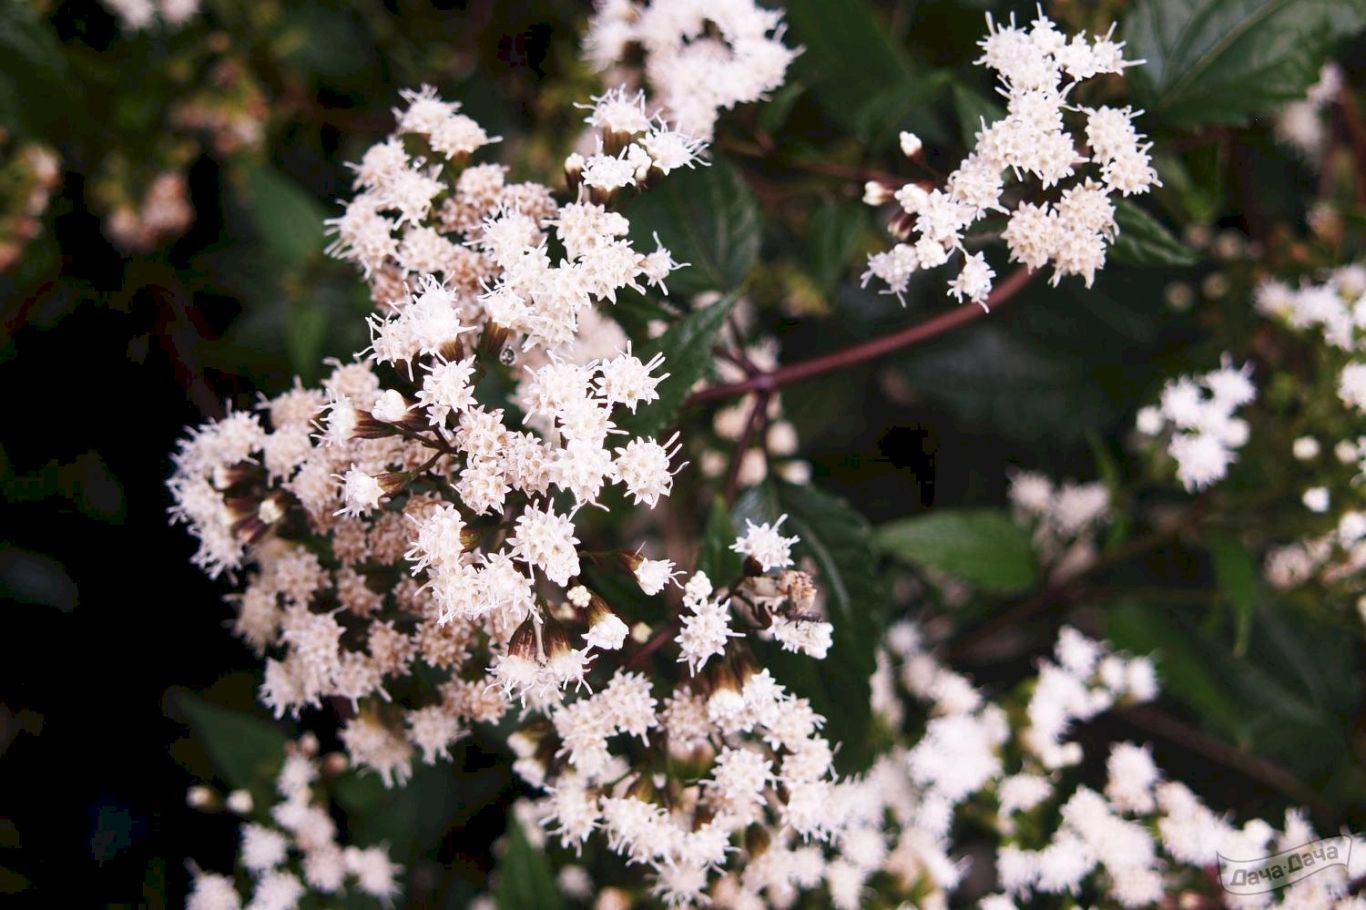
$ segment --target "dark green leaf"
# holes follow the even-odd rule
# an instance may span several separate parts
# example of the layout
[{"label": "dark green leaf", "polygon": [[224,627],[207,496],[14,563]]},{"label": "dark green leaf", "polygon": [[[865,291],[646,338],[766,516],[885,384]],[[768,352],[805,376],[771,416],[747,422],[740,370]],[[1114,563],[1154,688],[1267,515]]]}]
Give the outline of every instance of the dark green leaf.
[{"label": "dark green leaf", "polygon": [[1235,637],[1234,656],[1241,657],[1245,655],[1249,638],[1253,613],[1256,606],[1258,570],[1255,559],[1246,547],[1236,538],[1230,535],[1217,533],[1210,536],[1209,545],[1216,581],[1220,590],[1233,607],[1235,620]]},{"label": "dark green leaf", "polygon": [[848,270],[860,238],[868,223],[868,207],[860,203],[840,202],[824,199],[812,214],[807,230],[808,265],[809,271],[823,290],[830,291]]},{"label": "dark green leaf", "polygon": [[1109,252],[1114,261],[1135,266],[1162,267],[1177,267],[1194,265],[1198,260],[1197,254],[1171,234],[1163,225],[1142,209],[1126,201],[1120,200],[1115,207],[1115,218],[1119,233]]},{"label": "dark green leaf", "polygon": [[1006,112],[1001,106],[972,88],[959,84],[954,84],[952,90],[953,104],[958,118],[960,132],[965,148],[971,149],[975,147],[976,135],[983,127],[984,122],[988,125],[1004,117]]},{"label": "dark green leaf", "polygon": [[823,662],[767,647],[762,658],[780,680],[811,701],[814,708],[826,717],[825,736],[842,746],[835,762],[843,774],[865,769],[871,759],[870,738],[869,680],[876,668],[876,650],[886,621],[889,600],[880,580],[870,531],[864,520],[843,501],[815,488],[776,482],[748,490],[737,503],[733,515],[738,526],[746,519],[762,522],[788,516],[781,529],[800,538],[795,555],[814,561],[833,631],[833,646]]},{"label": "dark green leaf", "polygon": [[1250,741],[1250,733],[1245,722],[1246,713],[1241,711],[1220,680],[1199,644],[1185,627],[1174,622],[1161,610],[1147,604],[1120,602],[1106,609],[1106,634],[1115,647],[1137,655],[1152,655],[1156,661],[1163,691],[1195,710],[1203,720],[1227,738],[1244,745]]},{"label": "dark green leaf", "polygon": [[257,231],[272,255],[285,264],[299,263],[321,254],[324,247],[324,220],[326,215],[321,205],[294,182],[268,166],[252,168],[247,175],[247,191],[252,219]]},{"label": "dark green leaf", "polygon": [[1126,57],[1147,61],[1128,70],[1137,104],[1170,128],[1190,128],[1211,124],[1243,125],[1254,115],[1269,113],[1286,102],[1302,97],[1336,43],[1366,27],[1366,0],[1138,0],[1125,21]]},{"label": "dark green leaf", "polygon": [[1015,524],[1006,513],[994,510],[955,510],[942,512],[936,511],[883,525],[877,530],[876,541],[882,549],[916,565],[941,571],[991,592],[1012,593],[1030,589],[1038,580],[1038,569],[1029,533]]},{"label": "dark green leaf", "polygon": [[674,324],[662,335],[637,348],[636,356],[646,362],[657,353],[663,353],[665,360],[662,369],[670,375],[657,386],[658,400],[638,407],[635,413],[619,412],[618,424],[633,435],[650,435],[669,425],[674,419],[693,385],[708,372],[714,360],[712,349],[715,338],[734,302],[735,297],[728,297],[689,314]]},{"label": "dark green leaf", "polygon": [[870,107],[873,100],[893,85],[900,86],[912,76],[910,62],[890,40],[885,27],[876,20],[869,4],[861,0],[791,0],[786,5],[787,18],[795,41],[805,48],[793,66],[813,87],[828,115],[850,126],[854,126]]},{"label": "dark green leaf", "polygon": [[718,496],[714,501],[702,539],[698,560],[698,568],[707,574],[715,586],[726,585],[739,577],[743,564],[743,557],[731,548],[736,539],[736,529],[725,500]]},{"label": "dark green leaf", "polygon": [[496,886],[492,894],[498,910],[556,910],[565,906],[549,863],[544,851],[532,848],[518,822],[511,819],[505,837],[507,848],[498,866]]},{"label": "dark green leaf", "polygon": [[287,739],[285,733],[271,721],[263,717],[222,707],[183,690],[176,689],[168,693],[168,713],[185,723],[191,728],[195,739],[210,756],[218,773],[234,788],[258,788],[272,780],[283,759]]},{"label": "dark green leaf", "polygon": [[655,234],[678,262],[689,263],[667,277],[669,292],[685,296],[708,291],[729,292],[743,285],[759,255],[760,225],[757,207],[748,186],[733,169],[718,160],[709,166],[673,173],[626,207],[637,249],[653,250]]},{"label": "dark green leaf", "polygon": [[362,845],[387,844],[395,860],[409,866],[434,851],[455,823],[494,799],[507,782],[505,772],[497,767],[468,772],[459,772],[461,751],[457,750],[454,760],[433,765],[415,763],[411,779],[404,786],[387,788],[376,774],[363,770],[342,777],[334,788],[336,802],[346,811],[355,841]]},{"label": "dark green leaf", "polygon": [[1253,615],[1252,645],[1246,658],[1234,658],[1220,639],[1201,631],[1175,611],[1147,603],[1121,602],[1106,608],[1107,634],[1116,646],[1138,654],[1155,652],[1163,691],[1196,712],[1206,726],[1243,747],[1280,760],[1308,777],[1350,760],[1350,751],[1342,736],[1345,719],[1358,712],[1360,694],[1353,675],[1352,645],[1332,630],[1314,627],[1302,616],[1288,624],[1273,609],[1257,608]]},{"label": "dark green leaf", "polygon": [[328,311],[325,305],[317,299],[306,298],[292,302],[288,307],[286,322],[286,343],[290,361],[296,373],[310,377],[316,370],[321,359],[329,325]]}]

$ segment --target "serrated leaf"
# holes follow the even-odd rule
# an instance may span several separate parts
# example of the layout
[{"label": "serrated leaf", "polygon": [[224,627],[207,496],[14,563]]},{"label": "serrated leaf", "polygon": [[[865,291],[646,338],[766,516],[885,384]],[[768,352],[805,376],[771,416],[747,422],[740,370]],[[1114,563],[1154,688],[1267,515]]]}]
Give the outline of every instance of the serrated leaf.
[{"label": "serrated leaf", "polygon": [[545,853],[532,847],[517,821],[513,819],[509,823],[505,838],[507,848],[498,866],[498,884],[492,893],[497,910],[557,910],[566,906]]},{"label": "serrated leaf", "polygon": [[326,214],[318,201],[287,177],[268,167],[260,166],[247,171],[247,192],[252,220],[257,232],[272,255],[283,264],[299,263],[321,254],[324,248],[324,221]]},{"label": "serrated leaf", "polygon": [[1187,246],[1170,233],[1163,225],[1141,208],[1121,199],[1115,206],[1115,220],[1119,232],[1110,250],[1110,256],[1116,262],[1135,266],[1156,267],[1181,267],[1194,265],[1199,257]]},{"label": "serrated leaf", "polygon": [[733,296],[719,300],[680,319],[663,334],[636,349],[636,356],[647,363],[657,352],[664,355],[663,371],[670,375],[657,386],[658,400],[638,407],[635,413],[619,410],[617,423],[632,435],[652,435],[672,423],[693,385],[708,372],[714,360],[712,349],[716,337],[735,301]]},{"label": "serrated leaf", "polygon": [[168,712],[189,726],[200,746],[207,752],[219,774],[234,788],[250,789],[270,782],[283,760],[287,738],[284,732],[267,718],[222,707],[183,690],[176,689],[168,693]]},{"label": "serrated leaf", "polygon": [[686,296],[708,291],[730,292],[742,286],[757,261],[760,242],[760,220],[754,197],[738,172],[718,160],[710,165],[673,173],[624,208],[631,222],[631,234],[638,250],[654,249],[653,235],[657,235],[676,261],[689,264],[669,274],[667,285],[671,294]]},{"label": "serrated leaf", "polygon": [[1366,0],[1138,0],[1125,20],[1126,57],[1146,61],[1128,70],[1136,105],[1170,128],[1192,128],[1210,124],[1243,125],[1254,115],[1268,113],[1285,103],[1302,97],[1336,42],[1366,28]]},{"label": "serrated leaf", "polygon": [[876,651],[886,622],[888,599],[879,576],[869,528],[861,516],[841,500],[810,486],[773,482],[747,491],[737,502],[733,514],[737,525],[747,520],[772,522],[787,514],[782,530],[801,539],[794,549],[797,558],[810,558],[817,566],[817,582],[824,592],[828,619],[833,625],[833,646],[824,661],[781,651],[775,646],[763,649],[762,659],[780,680],[811,701],[813,708],[826,717],[825,736],[840,747],[835,763],[842,773],[854,773],[867,767],[871,760],[869,682],[876,666]]},{"label": "serrated leaf", "polygon": [[705,572],[715,585],[725,585],[739,577],[743,564],[743,557],[731,548],[736,539],[736,527],[731,517],[730,510],[723,498],[717,496],[714,501],[702,539],[698,559],[698,570]]},{"label": "serrated leaf", "polygon": [[918,566],[938,570],[994,593],[1014,593],[1030,589],[1036,584],[1039,572],[1029,533],[1015,524],[1006,513],[995,510],[955,510],[932,512],[882,525],[876,531],[876,542],[883,550]]}]

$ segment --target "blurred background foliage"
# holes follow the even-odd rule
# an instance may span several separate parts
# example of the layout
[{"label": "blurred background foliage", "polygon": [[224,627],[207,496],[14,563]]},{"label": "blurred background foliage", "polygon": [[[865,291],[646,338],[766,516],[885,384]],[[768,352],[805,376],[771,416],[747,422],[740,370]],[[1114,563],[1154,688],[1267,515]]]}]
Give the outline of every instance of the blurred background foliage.
[{"label": "blurred background foliage", "polygon": [[[351,187],[346,165],[387,132],[399,89],[431,83],[497,135],[516,177],[545,178],[578,137],[576,102],[599,90],[577,53],[584,2],[211,0],[184,27],[125,31],[99,2],[0,0],[0,376],[7,396],[0,438],[0,483],[7,514],[0,544],[0,590],[8,600],[0,691],[0,894],[87,894],[118,905],[179,903],[187,854],[226,868],[235,846],[233,824],[184,809],[185,786],[200,778],[260,788],[284,734],[254,703],[253,657],[225,633],[218,593],[188,566],[189,541],[165,525],[167,457],[184,425],[318,376],[324,357],[347,357],[366,343],[367,293],[350,266],[327,258],[323,223]],[[916,349],[784,390],[818,486],[846,498],[876,529],[875,542],[834,552],[832,569],[866,579],[881,559],[897,582],[896,608],[937,624],[957,665],[991,688],[1021,679],[1064,620],[1110,636],[1118,647],[1159,654],[1165,696],[1158,710],[1102,720],[1109,736],[1154,738],[1159,758],[1220,808],[1247,814],[1307,802],[1322,830],[1366,827],[1361,620],[1312,591],[1275,595],[1261,580],[1259,546],[1307,524],[1295,479],[1280,470],[1290,438],[1253,442],[1226,483],[1196,505],[1218,519],[1192,528],[1160,520],[1193,507],[1124,447],[1134,414],[1172,373],[1210,368],[1225,349],[1247,356],[1265,342],[1248,302],[1254,276],[1352,262],[1365,219],[1358,114],[1361,1],[1058,0],[1047,10],[1074,29],[1118,27],[1141,67],[1128,86],[1156,145],[1164,188],[1120,213],[1124,233],[1093,290],[1035,282],[1002,312]],[[980,122],[1002,115],[995,91],[973,60],[985,13],[1030,15],[1034,4],[964,0],[790,0],[790,41],[805,48],[787,85],[766,102],[722,119],[711,166],[643,199],[632,215],[694,266],[669,281],[675,292],[744,291],[790,362],[880,334],[946,306],[937,279],[912,285],[908,308],[859,285],[860,262],[887,242],[862,185],[898,165],[897,132],[918,132],[932,170],[952,170]],[[513,787],[505,755],[477,737],[460,745],[453,764],[423,769],[405,791],[383,792],[372,778],[343,781],[336,796],[366,839],[387,840],[409,869],[408,894],[416,904],[458,906],[484,887]],[[1107,482],[1118,509],[1146,527],[1117,520],[1104,552],[1119,555],[1085,584],[1054,591],[1033,561],[1028,539],[1001,510],[1008,466]],[[1350,102],[1332,115],[1330,153],[1314,163],[1275,141],[1269,126],[1278,106],[1302,96],[1330,53],[1345,66]],[[503,907],[554,906],[544,865],[514,830],[496,896]],[[737,515],[807,512],[816,527],[836,512],[824,493],[767,487],[740,501]],[[910,569],[969,581],[977,594],[953,607],[911,589]],[[854,599],[837,633],[860,639],[839,652],[870,654],[884,621]],[[1336,230],[1305,233],[1306,214],[1326,199],[1342,214]],[[862,657],[830,669],[856,686],[872,665]],[[157,191],[172,198],[169,218],[146,218]],[[628,331],[645,301],[620,307]]]}]

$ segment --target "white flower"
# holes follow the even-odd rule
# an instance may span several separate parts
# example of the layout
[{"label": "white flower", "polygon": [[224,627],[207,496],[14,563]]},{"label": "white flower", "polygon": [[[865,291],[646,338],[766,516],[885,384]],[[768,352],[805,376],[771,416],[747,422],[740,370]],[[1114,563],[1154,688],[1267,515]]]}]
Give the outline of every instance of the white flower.
[{"label": "white flower", "polygon": [[650,595],[656,595],[675,577],[674,564],[670,559],[658,560],[642,559],[634,570],[634,574],[643,593]]},{"label": "white flower", "polygon": [[753,521],[746,519],[746,533],[737,539],[731,548],[735,552],[755,559],[766,572],[778,568],[784,568],[792,565],[790,549],[792,545],[798,542],[798,537],[785,538],[779,534],[778,529],[788,517],[782,514],[773,524],[765,523],[756,525]]},{"label": "white flower", "polygon": [[351,468],[342,477],[344,507],[337,514],[361,515],[376,509],[385,494],[377,479],[358,468]]},{"label": "white flower", "polygon": [[562,585],[579,572],[579,562],[576,547],[579,541],[574,535],[574,525],[570,519],[557,514],[548,503],[542,508],[530,506],[518,517],[515,527],[516,533],[508,542],[515,557],[525,563],[541,568],[550,580]]},{"label": "white flower", "polygon": [[1302,502],[1310,511],[1321,514],[1328,511],[1331,503],[1330,492],[1326,487],[1319,486],[1305,490],[1302,496]]}]

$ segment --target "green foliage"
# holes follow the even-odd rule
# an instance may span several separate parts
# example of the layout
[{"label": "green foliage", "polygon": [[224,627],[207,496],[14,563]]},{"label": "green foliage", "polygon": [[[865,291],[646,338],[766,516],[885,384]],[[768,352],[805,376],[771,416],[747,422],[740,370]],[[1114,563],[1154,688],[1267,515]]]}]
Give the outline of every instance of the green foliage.
[{"label": "green foliage", "polygon": [[1236,631],[1233,653],[1236,657],[1244,656],[1247,650],[1254,610],[1257,606],[1259,575],[1254,556],[1242,542],[1229,534],[1213,533],[1209,537],[1210,552],[1217,585],[1233,610]]},{"label": "green foliage", "polygon": [[734,169],[718,161],[709,166],[673,173],[624,208],[631,221],[631,235],[638,249],[653,250],[655,234],[679,263],[688,263],[668,276],[667,284],[672,294],[683,296],[711,291],[729,292],[741,289],[757,260],[761,240],[758,209],[749,187]]},{"label": "green foliage", "polygon": [[218,774],[233,788],[268,790],[282,758],[287,737],[280,727],[259,715],[229,709],[205,700],[186,691],[176,689],[167,694],[167,709],[169,713],[189,726],[196,740],[209,755]]},{"label": "green foliage", "polygon": [[1359,709],[1360,687],[1354,668],[1353,643],[1330,628],[1319,625],[1303,616],[1286,616],[1271,608],[1256,608],[1251,617],[1250,645],[1245,658],[1234,657],[1226,639],[1196,627],[1184,615],[1155,601],[1128,600],[1106,608],[1106,631],[1115,645],[1138,653],[1155,653],[1164,693],[1190,708],[1208,730],[1252,752],[1283,762],[1309,783],[1337,775],[1335,786],[1353,789],[1354,798],[1362,798],[1359,778],[1344,772],[1351,764],[1350,748],[1344,737],[1345,721]]},{"label": "green foliage", "polygon": [[1199,259],[1192,250],[1177,239],[1159,222],[1145,211],[1132,203],[1120,200],[1115,207],[1115,219],[1119,232],[1109,254],[1114,262],[1136,266],[1163,267],[1180,267],[1194,265]]},{"label": "green foliage", "polygon": [[819,582],[826,595],[826,611],[834,627],[832,648],[823,662],[770,647],[762,660],[780,680],[811,701],[813,708],[827,719],[824,736],[842,745],[835,764],[843,774],[862,770],[871,762],[869,684],[876,662],[876,650],[886,623],[889,600],[877,567],[870,531],[864,519],[845,502],[811,486],[799,486],[772,480],[745,493],[736,504],[733,516],[738,527],[745,519],[771,522],[786,513],[782,530],[800,537],[796,558],[810,558],[815,564]]},{"label": "green foliage", "polygon": [[256,230],[270,255],[282,265],[296,265],[322,254],[324,246],[324,220],[328,215],[315,199],[288,178],[267,166],[256,166],[246,172],[248,210]]},{"label": "green foliage", "polygon": [[705,572],[715,585],[724,585],[739,577],[743,564],[743,556],[731,548],[738,534],[735,524],[732,520],[729,508],[722,497],[716,496],[713,502],[703,534],[697,563],[699,571]]},{"label": "green foliage", "polygon": [[875,535],[877,545],[887,552],[920,567],[937,570],[970,583],[984,590],[997,593],[1016,593],[1033,587],[1038,581],[1038,568],[1028,532],[1016,525],[1006,513],[994,510],[937,511],[881,525]]},{"label": "green foliage", "polygon": [[1240,125],[1302,96],[1336,43],[1366,27],[1366,0],[1139,0],[1126,18],[1123,35],[1128,58],[1145,60],[1145,65],[1129,69],[1135,104],[1166,127],[1187,129],[1210,125]]},{"label": "green foliage", "polygon": [[961,138],[965,148],[970,149],[975,147],[975,138],[978,131],[1005,116],[1005,110],[993,100],[986,97],[976,90],[956,82],[952,89],[952,98],[959,125]]},{"label": "green foliage", "polygon": [[492,897],[498,910],[558,910],[565,906],[546,854],[530,845],[518,822],[512,820],[505,835],[506,849],[498,868],[498,881]]},{"label": "green foliage", "polygon": [[731,296],[695,311],[680,319],[663,334],[638,347],[634,354],[646,363],[657,353],[663,353],[665,361],[662,369],[670,375],[657,386],[658,400],[639,406],[635,413],[622,412],[617,421],[622,428],[635,435],[649,435],[659,432],[673,421],[692,387],[699,378],[709,374],[714,360],[712,349],[715,340],[736,298]]}]

